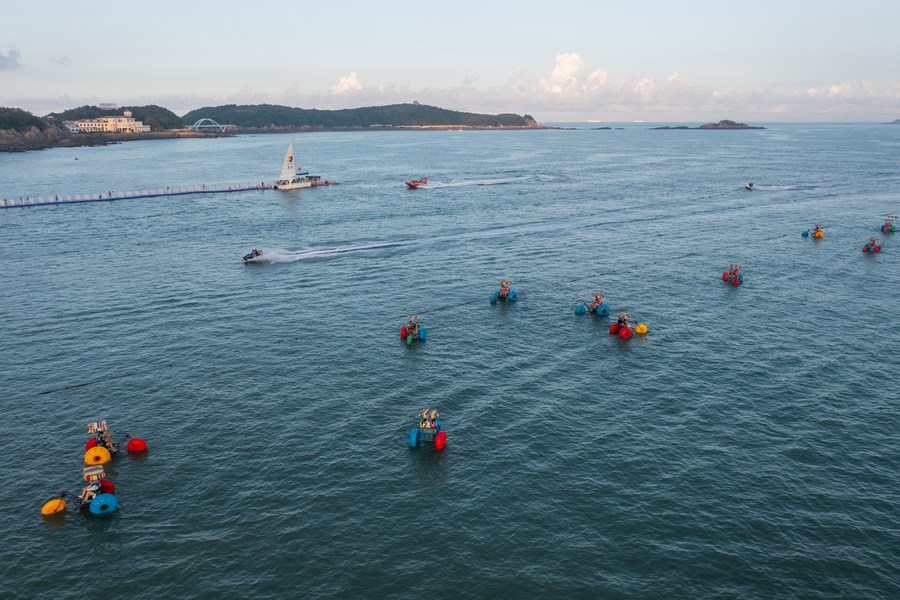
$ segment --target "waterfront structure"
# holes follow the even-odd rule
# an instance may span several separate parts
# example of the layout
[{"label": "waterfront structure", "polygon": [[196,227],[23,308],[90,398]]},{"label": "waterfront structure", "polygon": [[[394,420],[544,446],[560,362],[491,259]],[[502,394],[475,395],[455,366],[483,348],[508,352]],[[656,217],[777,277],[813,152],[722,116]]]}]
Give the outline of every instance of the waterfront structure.
[{"label": "waterfront structure", "polygon": [[85,119],[73,121],[65,121],[64,124],[70,131],[75,133],[88,132],[92,133],[96,132],[109,133],[127,133],[150,132],[150,126],[144,124],[140,121],[133,118],[131,111],[125,110],[122,116],[101,117],[94,119]]}]

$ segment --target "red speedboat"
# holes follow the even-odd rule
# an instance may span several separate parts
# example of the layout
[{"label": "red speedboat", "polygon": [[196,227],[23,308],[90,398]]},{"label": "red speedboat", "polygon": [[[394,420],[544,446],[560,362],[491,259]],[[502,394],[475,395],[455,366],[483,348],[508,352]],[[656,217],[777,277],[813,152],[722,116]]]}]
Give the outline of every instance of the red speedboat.
[{"label": "red speedboat", "polygon": [[427,185],[427,177],[424,177],[420,180],[410,180],[405,182],[407,186],[408,186],[412,189],[416,189],[423,186]]}]

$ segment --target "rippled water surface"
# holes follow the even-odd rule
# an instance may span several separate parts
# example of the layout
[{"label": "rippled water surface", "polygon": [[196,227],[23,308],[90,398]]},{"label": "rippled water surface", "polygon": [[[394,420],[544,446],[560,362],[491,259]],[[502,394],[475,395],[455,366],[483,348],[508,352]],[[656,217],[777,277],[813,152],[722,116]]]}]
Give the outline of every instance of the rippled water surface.
[{"label": "rippled water surface", "polygon": [[[685,598],[899,597],[900,593],[900,397],[896,382],[900,356],[900,232],[884,238],[880,255],[859,252],[886,213],[900,210],[900,126],[775,124],[762,131],[651,131],[635,126],[609,131],[323,133],[296,136],[300,162],[341,185],[288,192],[261,191],[0,210],[3,250],[0,361],[3,401],[2,596],[71,597],[100,581],[108,597]],[[0,197],[89,193],[273,179],[290,137],[272,135],[211,140],[168,140],[0,156]],[[78,489],[86,422],[99,418],[150,443],[149,454],[120,456],[108,469],[122,506],[111,518],[42,519],[39,507],[62,489]],[[596,291],[649,327],[649,334],[626,341],[608,334],[609,319],[573,313]],[[421,408],[439,408],[449,444],[445,452],[406,448],[407,432]],[[398,338],[404,318],[420,313],[429,340],[408,348]],[[488,304],[499,279],[509,277],[521,297],[515,304]],[[743,264],[744,286],[726,286],[720,274],[732,261]],[[243,265],[241,255],[263,247],[267,262]],[[826,227],[821,242],[799,235],[818,221]],[[407,191],[402,181],[424,176],[429,187]]]}]

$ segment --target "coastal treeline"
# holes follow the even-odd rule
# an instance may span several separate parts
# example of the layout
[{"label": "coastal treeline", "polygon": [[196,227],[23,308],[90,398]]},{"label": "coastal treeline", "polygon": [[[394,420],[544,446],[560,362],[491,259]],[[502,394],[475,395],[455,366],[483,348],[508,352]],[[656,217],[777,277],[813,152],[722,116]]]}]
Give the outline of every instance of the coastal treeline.
[{"label": "coastal treeline", "polygon": [[93,119],[121,114],[125,111],[130,111],[134,118],[150,126],[152,131],[157,131],[184,128],[183,120],[170,110],[156,105],[134,106],[124,106],[111,110],[89,105],[85,105],[58,113],[52,113],[48,116],[60,121],[72,121],[86,119]]},{"label": "coastal treeline", "polygon": [[35,116],[30,112],[17,108],[10,108],[0,107],[0,130],[24,131],[33,128],[43,131],[46,127],[46,122],[42,119]]},{"label": "coastal treeline", "polygon": [[471,127],[529,127],[537,125],[530,115],[502,114],[492,115],[462,112],[414,103],[392,105],[334,110],[304,109],[278,105],[226,105],[200,108],[189,112],[182,117],[184,124],[192,124],[202,118],[210,118],[221,124],[229,124],[240,128],[269,129],[275,128],[322,129],[349,129],[391,127],[417,127],[457,125]]},{"label": "coastal treeline", "polygon": [[[196,109],[180,118],[168,109],[155,105],[118,107],[113,109],[87,105],[40,117],[19,108],[0,107],[0,152],[14,152],[61,146],[101,145],[116,141],[184,137],[212,137],[237,133],[345,130],[415,127],[540,128],[531,115],[500,114],[492,115],[455,111],[415,103],[336,110],[303,109],[277,105],[228,105]],[[63,122],[120,115],[129,110],[134,118],[151,127],[150,133],[70,132]],[[222,125],[231,125],[226,132],[193,132],[185,128],[203,118],[211,118]]]}]

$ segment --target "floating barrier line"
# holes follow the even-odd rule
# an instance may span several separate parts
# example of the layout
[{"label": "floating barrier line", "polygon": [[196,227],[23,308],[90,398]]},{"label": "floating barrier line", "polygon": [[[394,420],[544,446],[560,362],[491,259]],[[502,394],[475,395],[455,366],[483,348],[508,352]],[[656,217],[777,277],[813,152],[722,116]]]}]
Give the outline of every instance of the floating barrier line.
[{"label": "floating barrier line", "polygon": [[105,194],[81,194],[72,196],[34,197],[21,197],[17,200],[11,199],[0,199],[0,208],[18,208],[36,206],[44,206],[93,202],[106,202],[133,199],[178,196],[197,194],[222,193],[230,193],[260,190],[273,189],[273,185],[265,182],[253,184],[242,184],[214,186],[207,185],[186,187],[145,190],[121,193],[109,192]]},{"label": "floating barrier line", "polygon": [[129,372],[127,373],[114,374],[108,376],[90,381],[80,383],[63,385],[61,387],[44,390],[38,393],[42,395],[77,388],[88,386],[101,382],[114,379],[128,377],[136,374],[138,372]]}]

